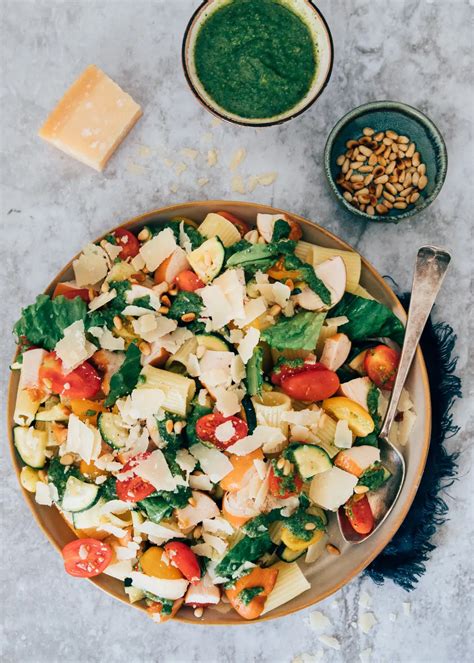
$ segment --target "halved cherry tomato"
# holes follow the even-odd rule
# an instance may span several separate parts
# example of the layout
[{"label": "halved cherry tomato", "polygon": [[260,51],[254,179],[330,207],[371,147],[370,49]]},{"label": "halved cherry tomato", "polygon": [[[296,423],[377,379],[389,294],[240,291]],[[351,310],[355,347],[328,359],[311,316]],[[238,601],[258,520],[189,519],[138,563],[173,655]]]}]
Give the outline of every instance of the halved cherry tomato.
[{"label": "halved cherry tomato", "polygon": [[45,358],[42,365],[39,370],[39,375],[40,381],[46,380],[46,384],[50,387],[53,393],[60,394],[71,399],[93,398],[99,391],[101,384],[101,379],[98,373],[90,363],[85,362],[72,371],[68,373],[64,371],[62,363],[53,351],[44,357]]},{"label": "halved cherry tomato", "polygon": [[[256,619],[262,612],[267,598],[274,587],[278,576],[279,570],[271,567],[265,568],[255,567],[247,574],[238,579],[233,587],[225,590],[227,597],[232,605],[239,615],[246,619]],[[261,588],[261,592],[256,595],[247,605],[242,601],[241,592],[245,589],[249,589],[255,587]]]},{"label": "halved cherry tomato", "polygon": [[191,584],[195,584],[200,581],[201,574],[201,570],[199,562],[194,552],[185,544],[181,542],[175,541],[174,542],[166,543],[164,549],[172,565],[176,567]]},{"label": "halved cherry tomato", "polygon": [[[137,502],[145,498],[154,492],[155,492],[155,487],[151,484],[137,475],[134,475],[129,478],[122,480],[117,480],[116,485],[116,489],[118,497],[120,500],[132,502]],[[147,458],[150,454],[150,452],[146,452],[137,455],[130,459],[124,466],[122,471],[123,473],[128,472],[134,468],[139,462]]]},{"label": "halved cherry tomato", "polygon": [[156,546],[152,546],[146,550],[140,558],[140,563],[141,569],[146,575],[161,579],[182,579],[183,575],[177,567],[163,561],[164,548]]},{"label": "halved cherry tomato", "polygon": [[121,228],[116,230],[114,234],[117,244],[122,247],[119,257],[123,260],[134,257],[138,254],[140,247],[139,241],[134,234],[127,230]]},{"label": "halved cherry tomato", "polygon": [[369,534],[372,530],[374,526],[374,517],[368,500],[366,495],[354,495],[344,506],[345,513],[349,522],[354,530],[358,533],[364,535]]},{"label": "halved cherry tomato", "polygon": [[79,297],[87,303],[90,301],[89,289],[85,288],[75,288],[66,283],[58,283],[56,286],[52,296],[53,299],[61,295],[68,299],[73,299]]},{"label": "halved cherry tomato", "polygon": [[193,292],[198,289],[203,288],[205,285],[199,278],[192,270],[184,270],[177,275],[176,280],[179,290]]},{"label": "halved cherry tomato", "polygon": [[[247,436],[248,432],[248,427],[245,421],[235,416],[224,417],[221,413],[212,413],[199,418],[196,423],[196,432],[198,437],[205,442],[210,442],[219,449],[224,450],[235,443],[239,440]],[[227,422],[231,422],[234,429],[234,433],[230,439],[223,441],[218,440],[216,436],[216,431],[217,427]]]},{"label": "halved cherry tomato", "polygon": [[364,361],[364,367],[367,374],[377,387],[387,390],[392,390],[397,372],[398,366],[400,359],[400,353],[385,345],[381,344],[373,348],[367,350]]},{"label": "halved cherry tomato", "polygon": [[335,372],[327,369],[321,364],[306,364],[301,371],[296,372],[291,375],[282,377],[281,382],[281,388],[287,395],[294,399],[303,401],[316,402],[330,397],[338,390],[340,383],[338,376]]},{"label": "halved cherry tomato", "polygon": [[[297,495],[301,492],[303,485],[302,479],[296,471],[291,475],[279,477],[275,472],[273,466],[271,466],[269,477],[269,492],[275,497],[282,499]],[[284,484],[293,483],[293,487]]]},{"label": "halved cherry tomato", "polygon": [[62,549],[62,553],[65,569],[68,574],[77,577],[88,578],[96,576],[103,572],[112,560],[113,551],[110,546],[103,542],[92,538],[77,539],[69,543]]},{"label": "halved cherry tomato", "polygon": [[244,221],[239,218],[228,212],[222,211],[218,211],[217,214],[225,218],[233,224],[237,228],[242,238],[248,232],[250,231],[250,226]]},{"label": "halved cherry tomato", "polygon": [[174,601],[170,614],[161,615],[163,607],[162,603],[156,602],[152,602],[146,609],[149,615],[160,615],[160,617],[155,620],[161,623],[166,622],[174,617],[184,602],[183,598]]}]

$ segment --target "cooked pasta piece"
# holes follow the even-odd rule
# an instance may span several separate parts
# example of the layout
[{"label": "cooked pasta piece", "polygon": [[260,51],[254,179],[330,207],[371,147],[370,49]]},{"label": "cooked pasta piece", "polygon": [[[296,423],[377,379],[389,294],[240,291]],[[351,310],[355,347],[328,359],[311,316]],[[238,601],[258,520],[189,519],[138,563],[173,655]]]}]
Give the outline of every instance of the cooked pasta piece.
[{"label": "cooked pasta piece", "polygon": [[195,353],[198,345],[196,337],[192,337],[185,342],[178,351],[170,356],[167,361],[165,366],[167,370],[177,373],[185,373],[188,368],[188,362],[190,355]]},{"label": "cooked pasta piece", "polygon": [[313,250],[316,246],[314,244],[301,240],[296,243],[295,253],[298,258],[303,261],[312,264],[313,262]]},{"label": "cooked pasta piece", "polygon": [[268,597],[262,614],[265,614],[281,606],[312,587],[300,569],[297,563],[291,563],[279,562],[271,568],[278,568],[279,572],[274,588]]},{"label": "cooked pasta piece", "polygon": [[198,229],[200,234],[207,238],[212,238],[217,236],[222,242],[225,247],[230,246],[240,240],[240,234],[236,227],[229,221],[221,215],[214,213],[209,213],[201,224]]},{"label": "cooked pasta piece", "polygon": [[136,388],[141,389],[145,389],[150,388],[163,390],[165,397],[161,407],[173,413],[181,416],[185,416],[190,402],[194,396],[196,389],[195,381],[188,378],[166,370],[156,368],[149,366],[145,366],[141,374],[146,380]]},{"label": "cooked pasta piece", "polygon": [[[270,392],[263,392],[261,397],[253,397],[252,400],[254,406],[258,424],[279,428],[286,437],[288,433],[288,423],[282,420],[283,413],[289,411],[292,407],[291,399],[285,394],[275,391]],[[286,446],[286,440],[280,444],[278,449],[272,449],[273,453],[279,451]]]},{"label": "cooked pasta piece", "polygon": [[347,290],[353,294],[366,299],[375,300],[375,299],[363,286],[359,285],[356,286],[356,287],[352,289],[346,288]]}]

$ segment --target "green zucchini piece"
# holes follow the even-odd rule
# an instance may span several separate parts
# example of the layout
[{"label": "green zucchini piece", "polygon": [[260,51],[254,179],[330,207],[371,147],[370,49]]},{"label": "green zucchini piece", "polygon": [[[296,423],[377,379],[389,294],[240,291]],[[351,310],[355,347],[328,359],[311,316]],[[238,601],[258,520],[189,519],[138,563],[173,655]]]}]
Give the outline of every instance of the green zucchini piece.
[{"label": "green zucchini piece", "polygon": [[246,366],[246,377],[248,393],[252,396],[261,396],[263,384],[263,349],[257,345],[253,351],[253,353]]},{"label": "green zucchini piece", "polygon": [[298,551],[294,551],[289,548],[283,543],[277,547],[276,552],[277,556],[283,561],[290,563],[295,561],[301,557],[305,554],[306,550]]},{"label": "green zucchini piece", "polygon": [[317,474],[327,471],[332,468],[332,462],[325,450],[318,446],[303,444],[291,448],[292,455],[297,465],[298,470],[302,478],[306,480],[311,478]]},{"label": "green zucchini piece", "polygon": [[232,350],[232,346],[229,345],[225,339],[218,335],[214,334],[197,334],[196,338],[198,345],[202,346],[209,350],[214,351],[220,351],[227,352]]},{"label": "green zucchini piece", "polygon": [[46,457],[45,453],[48,439],[47,431],[36,430],[34,427],[24,427],[16,426],[13,431],[15,446],[23,462],[29,466],[36,469],[40,469],[44,467],[46,462]]},{"label": "green zucchini piece", "polygon": [[63,497],[61,503],[62,510],[73,513],[83,511],[91,508],[97,500],[99,495],[100,486],[82,481],[74,476],[70,476],[67,480]]},{"label": "green zucchini piece", "polygon": [[122,420],[120,415],[107,412],[99,414],[98,423],[98,427],[102,437],[106,443],[117,449],[123,448],[126,444],[128,437],[128,431],[122,424]]},{"label": "green zucchini piece", "polygon": [[205,283],[212,281],[220,272],[224,263],[225,251],[223,244],[216,236],[206,241],[199,247],[187,255],[188,261],[200,279]]}]

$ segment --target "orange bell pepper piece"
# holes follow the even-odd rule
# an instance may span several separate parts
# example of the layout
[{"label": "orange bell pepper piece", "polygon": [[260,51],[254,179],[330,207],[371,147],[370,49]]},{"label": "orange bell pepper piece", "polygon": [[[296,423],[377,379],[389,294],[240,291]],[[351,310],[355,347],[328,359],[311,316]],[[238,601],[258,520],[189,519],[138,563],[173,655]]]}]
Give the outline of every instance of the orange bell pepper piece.
[{"label": "orange bell pepper piece", "polygon": [[[255,619],[260,616],[264,608],[266,600],[275,585],[279,571],[273,567],[266,568],[254,567],[250,573],[238,579],[233,588],[225,590],[226,595],[232,605],[239,615],[248,620]],[[261,587],[262,591],[258,594],[247,604],[244,603],[240,594],[244,589],[249,589],[255,587]]]}]

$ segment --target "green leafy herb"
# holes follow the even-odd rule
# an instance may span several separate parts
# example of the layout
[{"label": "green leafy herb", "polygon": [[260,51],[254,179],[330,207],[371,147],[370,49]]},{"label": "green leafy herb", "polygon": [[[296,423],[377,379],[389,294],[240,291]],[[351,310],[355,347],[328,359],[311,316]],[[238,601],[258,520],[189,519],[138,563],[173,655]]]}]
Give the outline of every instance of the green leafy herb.
[{"label": "green leafy herb", "polygon": [[357,437],[354,443],[354,446],[372,446],[377,447],[379,446],[378,439],[378,435],[380,431],[382,421],[378,411],[379,397],[380,393],[378,389],[375,385],[372,385],[367,396],[367,404],[369,413],[374,422],[375,428],[373,432],[363,438]]},{"label": "green leafy herb", "polygon": [[[114,325],[113,320],[116,315],[120,316],[123,310],[128,304],[126,297],[127,292],[131,289],[131,283],[127,280],[122,281],[110,281],[110,289],[114,289],[117,294],[109,303],[99,309],[88,314],[86,320],[86,326],[88,329],[96,326],[101,327],[105,326],[111,330]],[[133,303],[138,306],[137,299]]]},{"label": "green leafy herb", "polygon": [[52,299],[46,295],[39,295],[36,299],[35,303],[23,309],[21,317],[14,326],[14,332],[19,342],[27,340],[29,344],[38,346],[48,350],[53,350],[58,341],[63,337],[64,329],[79,320],[85,320],[87,311],[87,304],[79,297],[68,299],[61,295]]},{"label": "green leafy herb", "polygon": [[240,252],[253,246],[251,243],[244,239],[242,239],[225,248],[225,263],[235,254]]},{"label": "green leafy herb", "polygon": [[105,482],[101,485],[100,492],[101,497],[108,501],[118,499],[116,488],[117,479],[113,476],[109,476]]},{"label": "green leafy herb", "polygon": [[136,387],[140,373],[142,368],[141,363],[141,353],[136,343],[132,342],[129,346],[126,352],[124,361],[118,371],[112,375],[110,382],[110,391],[105,402],[106,407],[112,406],[116,401],[120,397],[130,394],[132,390]]},{"label": "green leafy herb", "polygon": [[201,297],[194,292],[180,291],[174,300],[170,308],[168,316],[173,319],[180,320],[183,315],[189,313],[193,313],[197,316],[199,316],[203,308],[203,302]]},{"label": "green leafy herb", "polygon": [[188,224],[184,224],[184,232],[188,237],[191,243],[193,250],[199,247],[207,238],[200,234],[198,230]]},{"label": "green leafy herb", "polygon": [[48,467],[48,481],[56,487],[59,498],[59,502],[61,502],[64,495],[66,484],[69,477],[73,476],[76,478],[86,482],[86,478],[82,475],[77,467],[73,465],[67,466],[62,465],[58,457],[52,458]]},{"label": "green leafy herb", "polygon": [[252,538],[257,538],[269,532],[270,525],[276,521],[281,519],[281,509],[274,509],[268,513],[259,515],[246,522],[242,527],[242,531],[248,536]]},{"label": "green leafy herb", "polygon": [[350,321],[339,327],[338,331],[346,334],[353,341],[361,341],[373,338],[389,337],[402,346],[405,331],[402,323],[388,307],[374,300],[369,300],[346,292],[341,300],[331,312],[332,317],[346,316]]},{"label": "green leafy herb", "polygon": [[219,563],[216,568],[216,575],[230,580],[235,579],[241,575],[241,567],[246,562],[255,562],[266,553],[275,547],[267,532],[261,536],[257,537],[246,536],[231,548]]},{"label": "green leafy herb", "polygon": [[238,595],[238,600],[247,607],[253,599],[264,591],[264,588],[261,586],[255,586],[253,587],[246,588],[240,591]]},{"label": "green leafy herb", "polygon": [[299,278],[307,284],[309,288],[319,295],[324,304],[331,305],[331,296],[330,292],[321,279],[316,274],[314,268],[310,265],[302,261],[295,254],[290,254],[285,257],[284,265],[286,270],[297,270],[299,273]]},{"label": "green leafy herb", "polygon": [[297,314],[291,318],[281,320],[274,325],[264,330],[261,334],[261,340],[268,343],[270,346],[279,350],[290,349],[314,350],[326,315],[325,313],[316,313],[308,311],[304,311]]},{"label": "green leafy herb", "polygon": [[278,241],[282,239],[288,239],[291,231],[291,227],[289,223],[283,219],[279,219],[274,223],[272,238],[272,242]]},{"label": "green leafy herb", "polygon": [[246,380],[248,393],[252,396],[258,395],[260,396],[262,392],[264,371],[263,373],[263,348],[256,346],[251,357],[246,366]]},{"label": "green leafy herb", "polygon": [[372,466],[365,470],[359,478],[358,485],[368,487],[370,491],[377,490],[390,476],[390,472],[384,468],[380,462],[375,462]]},{"label": "green leafy herb", "polygon": [[246,248],[235,253],[227,260],[226,267],[242,267],[247,277],[250,278],[258,271],[264,272],[274,264],[280,255],[287,255],[293,253],[297,242],[289,240],[282,240],[265,244],[257,244],[251,245]]},{"label": "green leafy herb", "polygon": [[176,508],[183,508],[187,505],[188,501],[191,496],[191,490],[185,486],[178,486],[177,490],[173,492],[167,491],[159,491],[138,502],[138,507],[145,512],[149,520],[157,524],[159,524],[164,518],[168,518]]},{"label": "green leafy herb", "polygon": [[146,296],[140,297],[133,300],[133,305],[136,306],[149,309],[154,310],[150,303],[150,297],[151,296],[147,295]]},{"label": "green leafy herb", "polygon": [[115,235],[111,234],[107,234],[104,239],[108,242],[113,245],[117,245],[117,243]]},{"label": "green leafy herb", "polygon": [[[304,508],[300,508],[284,521],[285,528],[289,529],[292,534],[303,541],[310,541],[317,530],[325,531],[325,525],[322,519],[319,517],[306,512]],[[315,525],[314,529],[305,529],[308,523]]]}]

